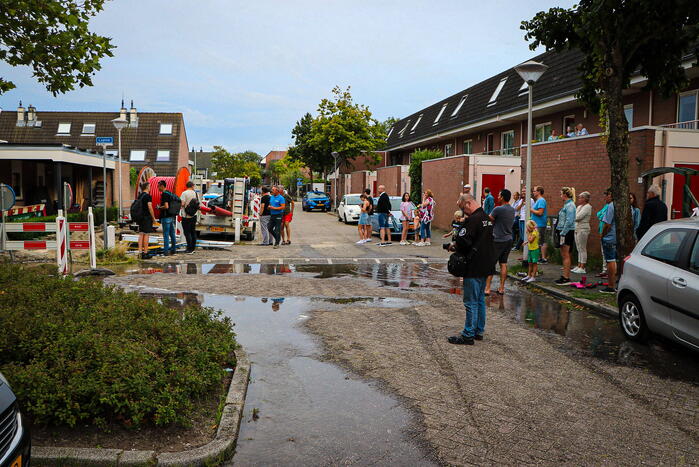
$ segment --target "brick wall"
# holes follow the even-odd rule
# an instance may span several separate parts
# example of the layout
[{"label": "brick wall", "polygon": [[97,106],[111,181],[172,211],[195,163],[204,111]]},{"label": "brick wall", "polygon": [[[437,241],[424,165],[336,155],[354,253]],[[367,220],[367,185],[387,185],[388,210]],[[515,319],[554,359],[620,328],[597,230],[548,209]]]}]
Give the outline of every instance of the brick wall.
[{"label": "brick wall", "polygon": [[[422,164],[422,190],[431,189],[436,203],[433,226],[442,229],[447,229],[451,222],[454,212],[457,208],[456,202],[462,190],[464,180],[468,180],[468,159],[462,156],[425,161]],[[418,203],[422,200],[412,200]]]},{"label": "brick wall", "polygon": [[404,191],[402,176],[403,166],[395,166],[380,168],[376,170],[377,178],[377,185],[385,185],[387,193],[391,196],[401,196]]}]

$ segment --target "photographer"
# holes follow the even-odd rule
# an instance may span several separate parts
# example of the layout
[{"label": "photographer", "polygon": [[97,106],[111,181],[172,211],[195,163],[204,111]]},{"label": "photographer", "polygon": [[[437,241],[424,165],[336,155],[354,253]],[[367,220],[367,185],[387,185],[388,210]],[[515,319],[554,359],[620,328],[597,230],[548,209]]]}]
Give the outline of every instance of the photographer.
[{"label": "photographer", "polygon": [[474,345],[474,340],[483,340],[486,317],[485,288],[487,277],[495,272],[494,267],[493,224],[489,217],[477,203],[472,194],[462,194],[459,198],[457,204],[467,217],[457,235],[455,242],[444,246],[448,249],[462,255],[464,260],[463,269],[458,275],[463,277],[463,301],[466,311],[466,318],[464,328],[459,335],[449,337],[447,342],[459,345]]}]

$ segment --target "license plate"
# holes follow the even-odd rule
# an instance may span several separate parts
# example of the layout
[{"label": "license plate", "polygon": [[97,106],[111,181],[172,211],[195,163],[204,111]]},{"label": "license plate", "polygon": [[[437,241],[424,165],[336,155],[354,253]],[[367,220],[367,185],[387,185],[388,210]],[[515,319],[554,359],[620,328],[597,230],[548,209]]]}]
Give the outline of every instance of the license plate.
[{"label": "license plate", "polygon": [[209,227],[209,231],[214,232],[224,232],[225,230],[225,228],[221,227]]},{"label": "license plate", "polygon": [[13,463],[10,464],[10,467],[22,467],[22,456],[20,455],[15,459]]},{"label": "license plate", "polygon": [[320,206],[324,205],[324,202],[319,202],[316,204]]}]

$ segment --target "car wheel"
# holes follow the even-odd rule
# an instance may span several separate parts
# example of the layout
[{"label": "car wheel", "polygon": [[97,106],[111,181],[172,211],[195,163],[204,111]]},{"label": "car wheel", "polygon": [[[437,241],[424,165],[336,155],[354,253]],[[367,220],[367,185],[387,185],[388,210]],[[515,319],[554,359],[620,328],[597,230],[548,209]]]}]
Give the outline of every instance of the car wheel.
[{"label": "car wheel", "polygon": [[347,217],[345,213],[344,218],[344,223],[347,224],[349,223]]},{"label": "car wheel", "polygon": [[621,329],[627,339],[638,341],[642,341],[646,339],[648,333],[648,329],[643,312],[642,308],[637,298],[633,295],[629,293],[622,296],[619,301],[619,320]]}]

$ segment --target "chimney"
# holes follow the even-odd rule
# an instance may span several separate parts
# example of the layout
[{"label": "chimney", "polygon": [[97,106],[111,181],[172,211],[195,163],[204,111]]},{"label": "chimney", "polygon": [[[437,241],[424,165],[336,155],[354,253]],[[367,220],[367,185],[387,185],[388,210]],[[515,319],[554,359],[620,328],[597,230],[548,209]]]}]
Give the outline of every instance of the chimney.
[{"label": "chimney", "polygon": [[36,120],[36,108],[30,104],[28,107],[27,117],[27,121],[32,122]]},{"label": "chimney", "polygon": [[131,104],[129,112],[130,115],[129,120],[129,126],[132,127],[137,127],[138,125],[138,116],[136,108],[134,107],[133,100],[131,100]]},{"label": "chimney", "polygon": [[119,118],[125,120],[126,120],[127,114],[127,109],[125,108],[123,98],[122,98]]},{"label": "chimney", "polygon": [[24,122],[25,110],[23,106],[21,100],[17,109],[17,122],[18,126],[19,126],[21,122],[21,126],[24,126]]}]

